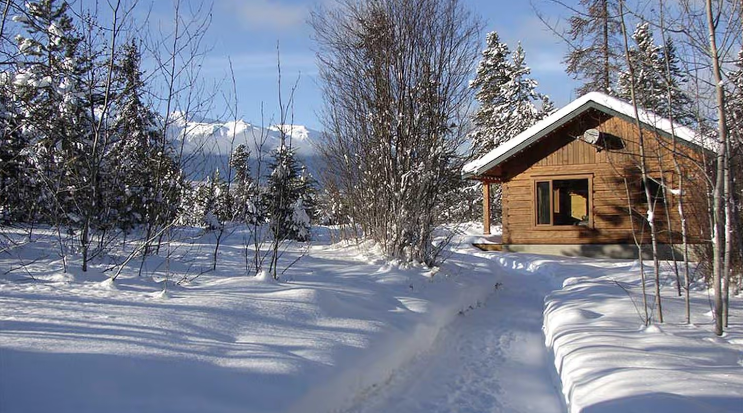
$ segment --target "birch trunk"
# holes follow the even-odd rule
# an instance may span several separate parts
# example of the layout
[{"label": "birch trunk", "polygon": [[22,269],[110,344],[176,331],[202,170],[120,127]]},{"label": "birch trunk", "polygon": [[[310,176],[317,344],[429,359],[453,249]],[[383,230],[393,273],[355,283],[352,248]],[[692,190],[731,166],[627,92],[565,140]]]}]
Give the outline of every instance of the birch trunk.
[{"label": "birch trunk", "polygon": [[716,160],[716,174],[713,194],[712,217],[712,251],[715,327],[715,334],[721,336],[723,332],[723,314],[722,281],[724,269],[723,258],[725,254],[725,209],[723,202],[726,170],[727,129],[725,107],[725,98],[720,63],[719,53],[717,48],[715,26],[712,9],[712,0],[706,0],[705,4],[710,47],[709,52],[712,65],[716,92],[716,101],[718,120],[718,136]]},{"label": "birch trunk", "polygon": [[[639,114],[635,92],[635,77],[629,52],[628,39],[624,17],[624,1],[619,1],[620,21],[624,42],[624,51],[631,80],[630,89],[631,98],[634,111],[635,123],[638,132],[639,148],[639,166],[647,204],[647,221],[650,228],[651,236],[651,244],[654,270],[656,307],[658,311],[658,319],[660,323],[664,322],[663,318],[662,303],[660,292],[660,279],[657,240],[657,229],[655,225],[655,210],[649,188],[648,181],[645,146],[643,130],[639,118]],[[642,260],[642,254],[639,259]]]}]

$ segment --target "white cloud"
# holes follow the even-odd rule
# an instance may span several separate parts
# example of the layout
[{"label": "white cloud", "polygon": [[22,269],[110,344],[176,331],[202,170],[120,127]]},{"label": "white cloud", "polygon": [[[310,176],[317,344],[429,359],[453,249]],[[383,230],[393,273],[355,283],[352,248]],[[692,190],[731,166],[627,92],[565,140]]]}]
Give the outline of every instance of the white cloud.
[{"label": "white cloud", "polygon": [[300,27],[305,24],[309,13],[309,8],[307,4],[290,3],[285,0],[227,0],[219,3],[221,5],[231,13],[235,13],[236,17],[249,29],[275,29],[286,30]]},{"label": "white cloud", "polygon": [[[242,77],[277,77],[277,56],[275,52],[257,52],[255,53],[244,53],[232,56],[228,59],[227,57],[208,57],[203,65],[206,70],[213,73],[222,72],[228,73],[229,67],[229,60],[231,60],[235,74]],[[282,77],[287,76],[287,81],[293,81],[292,78],[296,77],[300,72],[302,76],[312,76],[317,73],[317,69],[314,55],[310,53],[281,53],[280,57],[281,61]]]}]

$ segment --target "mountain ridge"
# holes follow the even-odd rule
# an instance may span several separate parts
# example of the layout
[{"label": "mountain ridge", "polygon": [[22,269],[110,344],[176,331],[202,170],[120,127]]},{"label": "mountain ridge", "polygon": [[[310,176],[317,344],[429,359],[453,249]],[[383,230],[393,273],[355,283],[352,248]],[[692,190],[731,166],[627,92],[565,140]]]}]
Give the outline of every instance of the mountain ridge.
[{"label": "mountain ridge", "polygon": [[217,168],[222,176],[226,176],[231,152],[243,143],[250,151],[253,164],[257,164],[259,158],[255,155],[260,153],[264,162],[268,160],[274,150],[280,146],[282,136],[296,152],[296,156],[312,175],[316,176],[319,171],[317,167],[318,147],[323,132],[297,124],[276,124],[265,127],[257,126],[241,119],[236,121],[222,121],[209,119],[191,120],[186,121],[184,115],[176,111],[171,116],[172,122],[168,130],[168,138],[175,148],[183,150],[183,167],[187,177],[192,180],[202,180],[211,175]]}]

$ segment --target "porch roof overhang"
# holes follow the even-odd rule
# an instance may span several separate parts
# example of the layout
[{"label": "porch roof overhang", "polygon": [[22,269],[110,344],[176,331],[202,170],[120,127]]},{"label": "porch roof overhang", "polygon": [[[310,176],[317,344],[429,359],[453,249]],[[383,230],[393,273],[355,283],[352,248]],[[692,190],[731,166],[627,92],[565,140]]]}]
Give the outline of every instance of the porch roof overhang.
[{"label": "porch roof overhang", "polygon": [[[462,171],[463,178],[498,182],[498,177],[488,176],[487,172],[532,146],[551,133],[588,110],[593,109],[634,122],[635,116],[635,108],[629,103],[599,92],[591,92],[570,103],[480,158],[465,165]],[[698,148],[711,149],[712,143],[699,133],[685,126],[680,125],[649,111],[638,108],[637,112],[640,121],[644,127],[658,132],[662,135],[669,138],[676,136],[680,142]]]}]

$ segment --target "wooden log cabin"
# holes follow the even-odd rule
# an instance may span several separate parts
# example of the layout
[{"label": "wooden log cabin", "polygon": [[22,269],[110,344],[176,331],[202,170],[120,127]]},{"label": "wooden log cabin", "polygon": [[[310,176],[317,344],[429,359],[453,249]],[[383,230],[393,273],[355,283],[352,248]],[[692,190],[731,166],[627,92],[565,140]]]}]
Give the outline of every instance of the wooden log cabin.
[{"label": "wooden log cabin", "polygon": [[[581,97],[479,159],[466,165],[463,172],[465,178],[483,182],[483,221],[485,233],[490,234],[490,184],[502,185],[502,244],[497,250],[595,257],[628,258],[637,257],[636,239],[641,245],[646,257],[651,247],[647,200],[640,170],[640,134],[636,126],[635,110],[629,103],[595,92]],[[648,179],[647,184],[655,210],[653,218],[657,231],[661,255],[680,258],[681,224],[678,203],[683,200],[689,242],[702,245],[709,239],[706,196],[705,159],[709,154],[700,143],[700,136],[692,130],[639,109]]]}]

